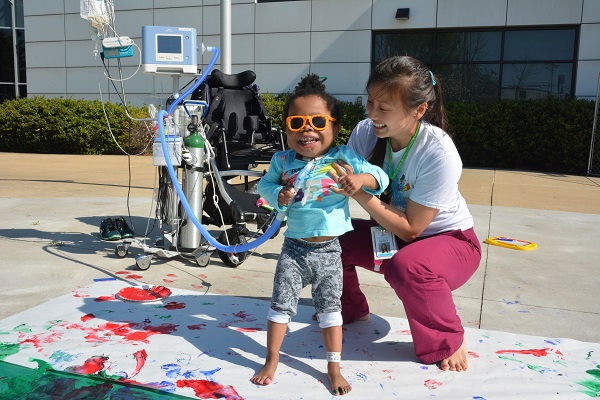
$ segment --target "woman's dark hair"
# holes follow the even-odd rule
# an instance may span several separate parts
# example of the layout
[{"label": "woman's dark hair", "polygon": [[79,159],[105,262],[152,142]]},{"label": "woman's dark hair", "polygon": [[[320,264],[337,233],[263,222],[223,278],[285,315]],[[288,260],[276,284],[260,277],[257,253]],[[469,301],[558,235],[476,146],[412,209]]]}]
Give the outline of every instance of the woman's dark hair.
[{"label": "woman's dark hair", "polygon": [[318,96],[326,102],[327,108],[330,112],[331,116],[337,120],[334,124],[339,125],[341,124],[342,116],[341,108],[338,100],[327,92],[323,83],[317,74],[311,73],[302,78],[295,88],[294,92],[289,96],[284,106],[283,115],[283,121],[289,116],[289,107],[294,100],[300,97],[312,96]]},{"label": "woman's dark hair", "polygon": [[[394,56],[380,62],[371,73],[366,85],[367,93],[374,84],[381,83],[390,93],[393,98],[397,100],[408,110],[416,108],[423,103],[427,103],[427,109],[422,118],[446,131],[446,118],[442,95],[442,89],[439,79],[433,75],[429,68],[420,61],[410,56]],[[387,139],[378,139],[375,147],[367,159],[377,165],[382,166],[387,144]]]}]

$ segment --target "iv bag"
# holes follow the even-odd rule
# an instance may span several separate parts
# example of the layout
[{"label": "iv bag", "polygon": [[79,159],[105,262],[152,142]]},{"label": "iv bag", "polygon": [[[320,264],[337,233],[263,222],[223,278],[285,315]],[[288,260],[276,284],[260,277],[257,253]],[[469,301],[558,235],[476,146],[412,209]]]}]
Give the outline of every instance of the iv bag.
[{"label": "iv bag", "polygon": [[80,16],[85,19],[89,20],[91,25],[95,28],[102,29],[104,25],[110,22],[110,13],[107,5],[105,0],[80,0]]}]

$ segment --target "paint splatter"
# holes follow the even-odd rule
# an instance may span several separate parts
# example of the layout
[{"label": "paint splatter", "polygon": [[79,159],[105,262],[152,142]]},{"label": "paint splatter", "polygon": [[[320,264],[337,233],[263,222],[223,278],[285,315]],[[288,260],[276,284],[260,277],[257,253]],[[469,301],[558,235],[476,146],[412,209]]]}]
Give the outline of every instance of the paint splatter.
[{"label": "paint splatter", "polygon": [[173,301],[174,302],[170,302],[164,305],[164,308],[169,309],[167,310],[183,309],[186,307],[186,304],[182,302],[180,303]]},{"label": "paint splatter", "polygon": [[218,383],[206,380],[178,380],[176,383],[179,388],[187,387],[194,390],[196,397],[204,399],[219,399],[223,398],[229,400],[242,400],[242,398],[232,386],[224,386]]},{"label": "paint splatter", "polygon": [[127,279],[142,279],[143,277],[143,276],[135,274],[131,274],[124,277]]},{"label": "paint splatter", "polygon": [[108,360],[108,357],[104,356],[96,356],[88,358],[81,366],[74,366],[66,368],[65,371],[80,374],[96,374],[104,370],[105,364]]},{"label": "paint splatter", "polygon": [[587,389],[582,392],[591,397],[600,397],[600,365],[596,365],[596,369],[587,370],[586,373],[592,376],[593,379],[585,380],[576,383],[583,386]]},{"label": "paint splatter", "polygon": [[130,378],[135,377],[141,370],[144,366],[147,358],[147,352],[143,349],[142,349],[133,354],[136,361],[136,367]]},{"label": "paint splatter", "polygon": [[100,296],[94,299],[95,302],[99,302],[108,301],[116,300],[115,296],[113,295],[109,296]]},{"label": "paint splatter", "polygon": [[0,360],[2,360],[7,357],[11,355],[15,354],[19,352],[20,348],[19,344],[13,343],[0,342]]},{"label": "paint splatter", "polygon": [[439,388],[442,384],[442,383],[432,379],[429,379],[425,381],[424,384],[427,388],[431,390]]},{"label": "paint splatter", "polygon": [[201,330],[206,329],[207,324],[196,324],[194,325],[189,325],[186,327],[190,330]]},{"label": "paint splatter", "polygon": [[239,332],[245,332],[249,333],[253,332],[257,332],[261,331],[261,328],[256,327],[254,328],[236,328],[235,330]]},{"label": "paint splatter", "polygon": [[518,354],[533,355],[537,357],[547,356],[549,348],[545,348],[543,349],[539,349],[517,350],[500,350],[496,351],[496,354]]},{"label": "paint splatter", "polygon": [[81,317],[81,321],[84,322],[95,318],[95,315],[91,313],[90,313]]}]

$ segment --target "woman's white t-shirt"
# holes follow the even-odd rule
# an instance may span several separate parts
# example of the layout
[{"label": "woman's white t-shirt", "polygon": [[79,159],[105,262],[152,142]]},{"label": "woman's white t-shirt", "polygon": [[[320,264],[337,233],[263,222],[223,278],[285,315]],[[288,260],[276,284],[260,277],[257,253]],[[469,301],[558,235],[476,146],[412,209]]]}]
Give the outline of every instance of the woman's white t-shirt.
[{"label": "woman's white t-shirt", "polygon": [[[450,136],[441,129],[422,120],[419,133],[402,166],[392,181],[392,176],[406,148],[392,154],[392,166],[389,165],[389,155],[386,154],[383,169],[390,176],[392,195],[391,204],[405,212],[408,199],[427,207],[434,208],[440,210],[433,220],[420,236],[428,236],[439,233],[458,229],[465,230],[473,227],[473,218],[468,209],[466,202],[458,190],[458,184],[462,171],[462,162],[459,154]],[[370,119],[366,119],[357,124],[348,142],[348,146],[361,155],[368,157],[373,149],[377,140],[374,134],[373,123]]]}]

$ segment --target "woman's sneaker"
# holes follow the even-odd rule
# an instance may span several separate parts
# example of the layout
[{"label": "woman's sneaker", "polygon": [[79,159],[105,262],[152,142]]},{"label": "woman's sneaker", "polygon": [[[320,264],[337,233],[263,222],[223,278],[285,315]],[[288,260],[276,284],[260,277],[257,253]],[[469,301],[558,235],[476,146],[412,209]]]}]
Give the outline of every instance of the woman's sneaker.
[{"label": "woman's sneaker", "polygon": [[119,218],[115,218],[115,224],[121,238],[125,239],[126,238],[133,238],[134,236],[134,231],[130,229],[126,221],[123,217],[117,217]]},{"label": "woman's sneaker", "polygon": [[110,217],[106,219],[101,221],[100,228],[100,235],[103,240],[112,241],[116,240],[120,240],[122,237],[114,222]]}]

